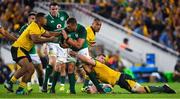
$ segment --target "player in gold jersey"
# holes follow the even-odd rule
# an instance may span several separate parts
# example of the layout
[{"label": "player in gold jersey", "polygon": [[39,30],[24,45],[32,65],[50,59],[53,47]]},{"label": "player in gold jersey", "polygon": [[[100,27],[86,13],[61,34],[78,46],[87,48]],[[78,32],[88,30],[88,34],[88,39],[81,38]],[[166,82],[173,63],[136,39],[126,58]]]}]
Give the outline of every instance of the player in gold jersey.
[{"label": "player in gold jersey", "polygon": [[[87,33],[87,35],[86,39],[88,43],[88,46],[89,52],[91,55],[90,51],[91,52],[92,47],[94,47],[96,43],[95,39],[96,41],[96,33],[100,31],[102,24],[101,20],[97,18],[96,17],[93,21],[92,25],[87,27],[86,29]],[[90,81],[88,76],[87,76],[85,71],[82,69],[80,69],[80,70],[82,74],[85,79],[84,84],[82,89],[81,87],[81,91],[84,91],[87,86],[88,86],[89,82]]]},{"label": "player in gold jersey", "polygon": [[6,82],[4,86],[8,91],[13,92],[13,83],[16,83],[17,79],[18,79],[21,77],[22,77],[22,81],[19,84],[19,86],[17,90],[16,89],[16,94],[25,94],[24,88],[25,88],[28,81],[31,77],[34,72],[34,67],[31,58],[29,54],[29,52],[33,46],[33,45],[38,43],[53,42],[57,40],[59,38],[55,38],[55,36],[60,36],[60,33],[55,33],[55,32],[50,34],[48,31],[44,30],[43,26],[45,25],[47,20],[46,19],[44,16],[46,14],[42,13],[37,13],[36,17],[36,21],[32,22],[28,26],[23,32],[17,40],[13,43],[11,48],[11,52],[13,59],[21,68],[17,71],[15,73],[11,78],[10,81]]},{"label": "player in gold jersey", "polygon": [[103,55],[99,55],[96,59],[96,60],[88,58],[88,57],[75,53],[77,52],[71,51],[69,54],[72,56],[76,57],[82,61],[94,67],[90,68],[89,68],[88,72],[91,72],[92,70],[96,73],[96,77],[102,82],[105,83],[113,85],[111,86],[117,85],[121,86],[120,87],[125,89],[129,91],[129,92],[136,93],[151,93],[155,92],[162,93],[177,93],[166,84],[165,85],[156,87],[157,86],[143,86],[141,85],[137,82],[130,76],[129,75],[118,72],[110,68],[106,65],[104,64],[105,62],[105,56]]}]

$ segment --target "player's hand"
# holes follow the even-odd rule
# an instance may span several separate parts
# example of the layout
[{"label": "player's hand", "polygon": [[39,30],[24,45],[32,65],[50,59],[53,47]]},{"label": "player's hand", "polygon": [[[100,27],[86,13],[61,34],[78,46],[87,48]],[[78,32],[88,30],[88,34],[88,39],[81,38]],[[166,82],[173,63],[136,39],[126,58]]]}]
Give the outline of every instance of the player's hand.
[{"label": "player's hand", "polygon": [[62,34],[64,39],[66,40],[68,37],[67,32],[66,34],[65,30],[62,30]]},{"label": "player's hand", "polygon": [[77,52],[73,51],[69,51],[69,55],[70,55],[75,57],[77,54]]},{"label": "player's hand", "polygon": [[0,33],[4,34],[5,32],[4,28],[2,27],[0,27]]},{"label": "player's hand", "polygon": [[65,43],[61,44],[60,42],[60,46],[63,48],[69,48],[69,45]]}]

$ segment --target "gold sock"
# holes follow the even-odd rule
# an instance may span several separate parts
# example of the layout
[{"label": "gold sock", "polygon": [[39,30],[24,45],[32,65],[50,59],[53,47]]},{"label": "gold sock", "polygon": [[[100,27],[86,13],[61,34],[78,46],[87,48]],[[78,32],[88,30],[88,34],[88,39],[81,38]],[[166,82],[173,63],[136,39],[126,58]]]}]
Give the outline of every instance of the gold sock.
[{"label": "gold sock", "polygon": [[17,79],[17,78],[13,76],[10,80],[12,83],[16,83]]}]

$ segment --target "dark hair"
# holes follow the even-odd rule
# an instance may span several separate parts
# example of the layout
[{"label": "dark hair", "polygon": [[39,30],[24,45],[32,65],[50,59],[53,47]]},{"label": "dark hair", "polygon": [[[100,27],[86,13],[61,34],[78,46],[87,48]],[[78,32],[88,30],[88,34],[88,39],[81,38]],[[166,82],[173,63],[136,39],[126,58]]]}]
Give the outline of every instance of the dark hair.
[{"label": "dark hair", "polygon": [[49,6],[49,7],[54,6],[58,6],[58,3],[56,2],[51,2]]},{"label": "dark hair", "polygon": [[36,14],[36,18],[44,17],[46,15],[44,13],[40,12]]},{"label": "dark hair", "polygon": [[98,18],[95,18],[94,21],[102,21]]},{"label": "dark hair", "polygon": [[67,24],[71,24],[69,23],[73,24],[77,24],[77,22],[75,18],[72,17],[67,20]]},{"label": "dark hair", "polygon": [[102,53],[97,55],[100,56],[106,57],[106,55]]},{"label": "dark hair", "polygon": [[123,41],[125,43],[127,43],[129,41],[128,38],[124,38]]},{"label": "dark hair", "polygon": [[28,17],[34,15],[32,16],[36,16],[36,13],[34,12],[30,12],[28,15]]}]

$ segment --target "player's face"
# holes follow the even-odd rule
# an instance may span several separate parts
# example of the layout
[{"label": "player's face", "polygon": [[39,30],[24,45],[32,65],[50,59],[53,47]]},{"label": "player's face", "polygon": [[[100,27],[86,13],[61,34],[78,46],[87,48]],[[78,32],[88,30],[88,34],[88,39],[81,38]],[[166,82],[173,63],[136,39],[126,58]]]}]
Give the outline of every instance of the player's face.
[{"label": "player's face", "polygon": [[92,25],[93,29],[95,32],[99,32],[102,24],[101,21],[94,21]]},{"label": "player's face", "polygon": [[101,55],[96,58],[99,62],[104,63],[105,63],[105,57],[102,55]]},{"label": "player's face", "polygon": [[35,17],[36,16],[32,15],[28,17],[28,23],[30,23],[34,21],[35,21]]},{"label": "player's face", "polygon": [[42,17],[40,18],[40,22],[42,25],[46,25],[47,21],[48,20],[44,17]]},{"label": "player's face", "polygon": [[75,24],[69,23],[71,24],[67,24],[67,26],[68,30],[72,32],[76,31],[77,27],[77,24]]},{"label": "player's face", "polygon": [[57,16],[58,14],[59,8],[56,4],[56,6],[50,6],[50,12],[52,16]]}]

